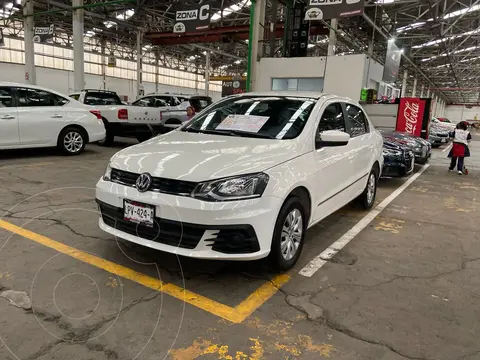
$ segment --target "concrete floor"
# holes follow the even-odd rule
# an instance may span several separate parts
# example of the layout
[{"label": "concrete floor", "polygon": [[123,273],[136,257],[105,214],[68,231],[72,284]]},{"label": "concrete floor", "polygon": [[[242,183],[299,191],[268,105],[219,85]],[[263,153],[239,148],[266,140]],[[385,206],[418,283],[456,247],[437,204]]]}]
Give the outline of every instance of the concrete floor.
[{"label": "concrete floor", "polygon": [[[477,215],[477,199],[480,189],[480,142],[472,141],[472,158],[467,160],[470,175],[460,176],[447,172],[446,152],[436,148],[429,168],[417,179],[335,257],[311,277],[300,276],[300,269],[357,223],[366,214],[348,206],[310,230],[299,265],[288,275],[271,274],[262,261],[251,263],[211,262],[180,258],[119,241],[99,231],[93,189],[110,156],[127,144],[119,143],[113,148],[91,147],[80,157],[62,157],[53,150],[0,152],[0,211],[5,214],[0,222],[0,289],[7,298],[12,290],[21,292],[11,301],[0,297],[0,359],[42,360],[59,359],[185,360],[194,359],[297,359],[390,360],[412,359],[465,360],[480,359],[477,327],[480,322],[479,300],[480,296],[480,246]],[[377,196],[377,204],[402,184],[404,180],[383,180]]]}]

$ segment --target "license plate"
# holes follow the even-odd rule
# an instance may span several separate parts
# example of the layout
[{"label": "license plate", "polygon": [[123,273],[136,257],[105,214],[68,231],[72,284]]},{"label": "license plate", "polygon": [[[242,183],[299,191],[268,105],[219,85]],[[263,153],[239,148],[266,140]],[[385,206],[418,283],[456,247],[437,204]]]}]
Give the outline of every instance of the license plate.
[{"label": "license plate", "polygon": [[446,143],[447,141],[448,140],[444,138],[442,139],[441,140],[442,143]]},{"label": "license plate", "polygon": [[155,207],[150,205],[145,204],[127,200],[124,200],[124,219],[131,222],[148,226],[152,228],[154,224],[155,212]]}]

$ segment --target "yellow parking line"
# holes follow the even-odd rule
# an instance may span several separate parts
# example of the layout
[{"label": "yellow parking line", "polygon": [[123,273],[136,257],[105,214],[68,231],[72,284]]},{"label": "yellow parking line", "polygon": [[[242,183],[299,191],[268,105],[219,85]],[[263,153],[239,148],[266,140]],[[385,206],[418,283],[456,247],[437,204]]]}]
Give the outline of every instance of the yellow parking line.
[{"label": "yellow parking line", "polygon": [[283,274],[275,277],[270,281],[261,286],[236,307],[231,307],[195,293],[170,283],[165,283],[153,277],[138,272],[126,267],[74,248],[8,222],[0,219],[0,227],[11,232],[50,248],[83,262],[108,272],[150,288],[164,293],[181,300],[224,319],[236,323],[242,322],[276,293],[280,287],[290,279],[289,275]]},{"label": "yellow parking line", "polygon": [[0,167],[0,169],[13,168],[23,168],[40,167],[42,166],[54,164],[54,162],[40,162],[36,163],[31,163],[19,164],[5,165]]}]

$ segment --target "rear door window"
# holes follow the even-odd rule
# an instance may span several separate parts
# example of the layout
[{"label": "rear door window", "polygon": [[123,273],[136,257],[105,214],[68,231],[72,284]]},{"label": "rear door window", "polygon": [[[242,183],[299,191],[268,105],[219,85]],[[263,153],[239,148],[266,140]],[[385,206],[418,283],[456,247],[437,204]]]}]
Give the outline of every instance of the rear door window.
[{"label": "rear door window", "polygon": [[352,138],[354,137],[363,135],[369,132],[367,119],[365,115],[362,110],[358,107],[354,105],[346,103],[345,108],[348,121],[348,132]]},{"label": "rear door window", "polygon": [[39,89],[27,88],[16,88],[17,95],[18,99],[18,107],[27,107],[50,106],[62,106],[69,102],[68,100],[62,97],[44,90]]},{"label": "rear door window", "polygon": [[13,96],[13,92],[11,88],[7,87],[0,87],[0,108],[13,107],[14,105]]}]

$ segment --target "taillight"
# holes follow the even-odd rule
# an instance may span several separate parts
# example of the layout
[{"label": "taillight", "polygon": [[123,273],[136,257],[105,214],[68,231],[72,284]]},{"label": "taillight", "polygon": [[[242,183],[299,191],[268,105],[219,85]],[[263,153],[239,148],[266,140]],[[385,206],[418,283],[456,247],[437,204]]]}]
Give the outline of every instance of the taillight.
[{"label": "taillight", "polygon": [[128,120],[128,110],[126,109],[119,109],[118,112],[118,119],[123,120]]},{"label": "taillight", "polygon": [[160,112],[160,121],[164,120],[163,119],[163,112]]},{"label": "taillight", "polygon": [[96,116],[98,120],[102,120],[101,112],[98,110],[90,110],[91,113]]}]

